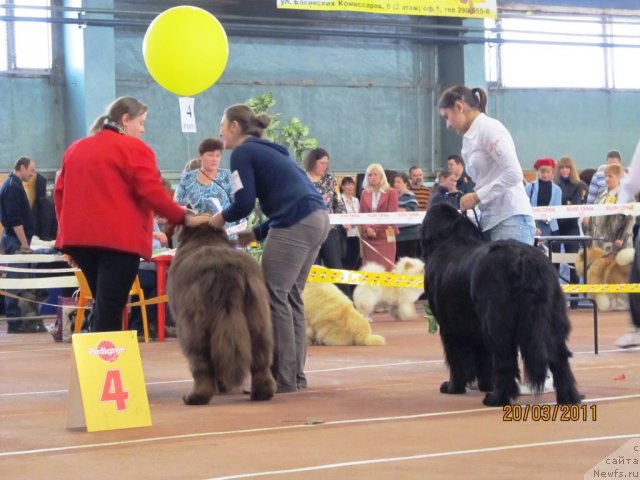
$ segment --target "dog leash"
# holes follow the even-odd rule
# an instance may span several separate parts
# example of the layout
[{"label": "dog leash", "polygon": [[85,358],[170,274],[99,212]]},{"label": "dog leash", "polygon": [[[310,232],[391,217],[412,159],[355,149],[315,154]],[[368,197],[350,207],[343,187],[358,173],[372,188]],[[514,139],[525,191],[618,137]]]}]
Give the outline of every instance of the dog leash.
[{"label": "dog leash", "polygon": [[360,238],[360,239],[366,246],[379,255],[387,262],[393,267],[395,267],[395,263],[392,262],[374,247],[369,243],[361,237]]}]

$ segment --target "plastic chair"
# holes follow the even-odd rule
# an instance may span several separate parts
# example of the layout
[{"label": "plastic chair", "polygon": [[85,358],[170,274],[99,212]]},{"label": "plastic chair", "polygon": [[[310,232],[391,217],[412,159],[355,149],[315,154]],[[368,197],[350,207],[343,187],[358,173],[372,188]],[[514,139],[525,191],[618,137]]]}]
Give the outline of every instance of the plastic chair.
[{"label": "plastic chair", "polygon": [[[85,277],[83,273],[79,270],[74,272],[79,285],[78,306],[78,310],[75,323],[74,333],[80,333],[83,324],[85,312],[85,308],[88,302],[92,299],[92,295]],[[129,294],[131,296],[133,295],[138,297],[139,301],[144,301],[145,297],[139,281],[139,277],[136,275]],[[148,326],[146,305],[140,305],[143,326],[144,338],[145,343],[149,342]],[[122,330],[128,329],[128,310],[125,306],[122,317]]]}]

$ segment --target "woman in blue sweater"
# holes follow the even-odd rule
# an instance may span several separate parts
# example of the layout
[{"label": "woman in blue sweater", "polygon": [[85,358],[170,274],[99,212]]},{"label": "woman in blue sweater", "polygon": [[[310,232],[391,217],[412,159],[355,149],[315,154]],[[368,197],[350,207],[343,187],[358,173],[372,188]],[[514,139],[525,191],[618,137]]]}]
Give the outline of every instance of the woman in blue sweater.
[{"label": "woman in blue sweater", "polygon": [[233,222],[245,217],[252,211],[258,198],[262,210],[269,220],[252,231],[239,235],[239,243],[244,246],[253,240],[265,240],[262,261],[262,267],[269,294],[274,336],[274,361],[272,369],[278,385],[277,393],[293,392],[307,386],[304,370],[306,355],[306,326],[301,295],[310,269],[330,229],[328,213],[322,198],[305,173],[291,158],[286,148],[260,138],[271,120],[267,114],[256,115],[247,105],[234,105],[225,110],[221,123],[220,132],[225,148],[233,150],[230,161],[233,202],[221,212],[213,216],[209,223],[221,227],[226,222]]},{"label": "woman in blue sweater", "polygon": [[[533,168],[537,171],[538,179],[531,183],[525,186],[526,193],[530,200],[532,207],[543,206],[558,206],[562,204],[562,191],[559,186],[552,181],[555,164],[554,160],[550,158],[541,158],[535,161]],[[558,230],[558,222],[555,218],[550,220],[536,220],[536,235],[547,236],[556,235]]]}]

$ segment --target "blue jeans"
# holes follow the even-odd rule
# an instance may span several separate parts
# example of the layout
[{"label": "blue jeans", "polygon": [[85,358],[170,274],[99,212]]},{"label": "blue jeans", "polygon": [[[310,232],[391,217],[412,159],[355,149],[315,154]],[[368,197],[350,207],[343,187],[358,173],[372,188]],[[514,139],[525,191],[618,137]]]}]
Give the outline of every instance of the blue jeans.
[{"label": "blue jeans", "polygon": [[[7,235],[5,231],[2,236],[1,243],[5,254],[15,254],[20,248],[20,241],[15,237]],[[17,299],[5,296],[4,300],[5,304],[5,313],[7,317],[21,317],[21,310]],[[6,278],[24,278],[25,274],[13,272],[6,272]],[[7,290],[8,292],[19,296],[23,292],[18,290]],[[26,265],[20,264],[13,264],[12,267],[23,267]]]},{"label": "blue jeans", "polygon": [[533,217],[528,215],[514,215],[500,222],[491,229],[484,232],[491,241],[511,239],[519,241],[526,244],[533,245],[535,234],[535,223]]}]

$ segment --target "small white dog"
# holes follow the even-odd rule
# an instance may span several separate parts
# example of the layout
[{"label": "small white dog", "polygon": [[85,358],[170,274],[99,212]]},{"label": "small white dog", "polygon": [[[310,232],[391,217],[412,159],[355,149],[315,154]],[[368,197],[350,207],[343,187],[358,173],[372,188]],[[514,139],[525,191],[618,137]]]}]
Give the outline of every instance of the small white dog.
[{"label": "small white dog", "polygon": [[[358,285],[353,292],[353,299],[356,309],[368,318],[377,305],[384,304],[388,305],[393,318],[399,321],[404,321],[416,316],[415,303],[423,292],[423,288],[393,287],[387,287],[364,285]],[[417,258],[401,257],[391,273],[424,277],[424,263]],[[382,266],[374,262],[370,262],[362,267],[361,271],[379,273],[386,272]]]}]

